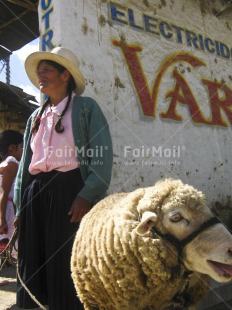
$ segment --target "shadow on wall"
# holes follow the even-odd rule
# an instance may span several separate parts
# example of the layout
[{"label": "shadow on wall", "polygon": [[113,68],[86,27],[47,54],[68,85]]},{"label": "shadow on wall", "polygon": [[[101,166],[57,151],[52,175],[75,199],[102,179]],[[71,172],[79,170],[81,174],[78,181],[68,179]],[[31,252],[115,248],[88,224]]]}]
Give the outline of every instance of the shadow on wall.
[{"label": "shadow on wall", "polygon": [[232,232],[232,198],[231,196],[227,196],[227,201],[224,203],[217,201],[212,205],[212,210],[215,215],[220,218],[220,219],[225,226]]}]

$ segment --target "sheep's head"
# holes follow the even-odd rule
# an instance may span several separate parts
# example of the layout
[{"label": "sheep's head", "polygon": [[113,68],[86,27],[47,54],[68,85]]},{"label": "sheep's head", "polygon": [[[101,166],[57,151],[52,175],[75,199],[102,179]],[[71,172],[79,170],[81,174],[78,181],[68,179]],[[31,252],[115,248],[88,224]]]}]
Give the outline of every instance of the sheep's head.
[{"label": "sheep's head", "polygon": [[138,207],[142,216],[141,221],[135,231],[142,236],[152,230],[165,242],[174,243],[177,248],[177,252],[187,269],[202,273],[207,274],[217,281],[222,282],[226,282],[232,279],[232,236],[222,223],[218,223],[209,209],[206,204],[204,195],[191,186],[185,185],[180,181],[168,180],[158,183],[158,187],[154,186],[154,191],[151,186],[141,200]]}]

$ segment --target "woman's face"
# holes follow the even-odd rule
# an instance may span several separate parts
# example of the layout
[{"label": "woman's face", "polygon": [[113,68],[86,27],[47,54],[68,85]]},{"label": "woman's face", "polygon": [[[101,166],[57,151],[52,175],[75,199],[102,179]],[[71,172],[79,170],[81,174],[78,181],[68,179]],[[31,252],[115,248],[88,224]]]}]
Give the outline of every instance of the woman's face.
[{"label": "woman's face", "polygon": [[8,149],[8,153],[7,151],[8,155],[7,156],[9,156],[9,155],[15,157],[19,162],[20,160],[22,155],[23,149],[23,143],[19,143],[21,144],[13,144],[9,145]]},{"label": "woman's face", "polygon": [[67,84],[69,72],[66,69],[65,71],[61,73],[55,68],[51,65],[46,62],[47,61],[43,61],[39,64],[38,68],[37,73],[39,81],[40,91],[45,94],[49,96],[51,96],[56,93],[56,92],[62,88],[66,89],[67,88]]}]

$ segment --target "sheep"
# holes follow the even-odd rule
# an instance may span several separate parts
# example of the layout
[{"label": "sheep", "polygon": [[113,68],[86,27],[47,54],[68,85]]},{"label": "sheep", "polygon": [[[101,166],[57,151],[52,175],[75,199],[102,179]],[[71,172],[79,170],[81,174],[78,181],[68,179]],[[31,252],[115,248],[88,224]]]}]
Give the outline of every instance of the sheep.
[{"label": "sheep", "polygon": [[183,184],[181,180],[166,179],[158,182],[153,186],[145,188],[140,188],[130,193],[122,193],[110,195],[95,205],[89,213],[85,215],[81,222],[73,244],[71,263],[72,278],[79,298],[87,310],[99,309],[104,310],[164,310],[183,309],[187,307],[192,307],[207,294],[209,284],[208,279],[210,277],[219,282],[226,282],[232,279],[232,237],[229,231],[215,218],[206,204],[204,194],[187,184]]}]

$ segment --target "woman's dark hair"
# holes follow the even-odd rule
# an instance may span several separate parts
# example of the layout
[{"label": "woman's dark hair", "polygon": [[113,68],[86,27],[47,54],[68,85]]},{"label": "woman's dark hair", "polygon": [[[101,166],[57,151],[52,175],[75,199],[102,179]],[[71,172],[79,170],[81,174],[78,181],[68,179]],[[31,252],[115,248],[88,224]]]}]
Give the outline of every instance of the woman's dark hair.
[{"label": "woman's dark hair", "polygon": [[2,158],[6,156],[10,145],[18,145],[22,143],[23,143],[23,135],[17,131],[13,130],[7,130],[0,133],[0,157]]},{"label": "woman's dark hair", "polygon": [[[64,109],[61,114],[58,118],[57,123],[56,121],[55,128],[56,132],[61,133],[64,131],[64,128],[61,122],[63,117],[65,114],[68,108],[71,101],[73,89],[74,90],[76,87],[75,81],[71,74],[69,81],[68,82],[68,100]],[[34,132],[38,131],[40,124],[41,117],[45,109],[50,103],[50,98],[48,98],[44,103],[39,113],[35,119],[34,120],[32,126],[32,132]],[[45,62],[53,67],[59,71],[57,72],[63,73],[66,69],[66,68],[59,64],[53,61],[44,59],[46,60],[39,61],[38,68],[42,62]]]}]

